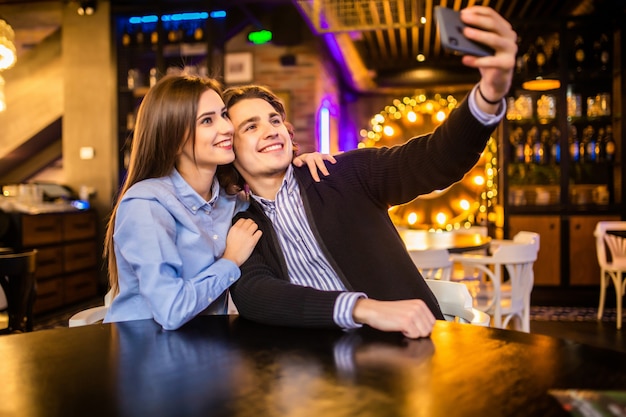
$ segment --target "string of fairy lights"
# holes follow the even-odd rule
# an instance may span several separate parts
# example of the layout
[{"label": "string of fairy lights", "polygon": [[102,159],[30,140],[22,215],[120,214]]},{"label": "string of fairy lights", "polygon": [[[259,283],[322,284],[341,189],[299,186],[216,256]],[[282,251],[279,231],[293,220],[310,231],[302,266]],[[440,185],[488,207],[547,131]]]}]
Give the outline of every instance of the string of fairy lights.
[{"label": "string of fairy lights", "polygon": [[[497,141],[491,137],[479,161],[463,180],[444,190],[438,190],[422,196],[411,202],[400,206],[394,206],[389,209],[390,216],[396,225],[404,227],[451,231],[478,225],[485,225],[498,222],[499,209],[497,203]],[[361,130],[359,148],[370,147],[392,146],[403,143],[406,139],[430,132],[443,122],[458,105],[457,99],[452,95],[434,94],[431,98],[425,93],[420,93],[410,97],[397,98],[370,119],[370,128]]]}]

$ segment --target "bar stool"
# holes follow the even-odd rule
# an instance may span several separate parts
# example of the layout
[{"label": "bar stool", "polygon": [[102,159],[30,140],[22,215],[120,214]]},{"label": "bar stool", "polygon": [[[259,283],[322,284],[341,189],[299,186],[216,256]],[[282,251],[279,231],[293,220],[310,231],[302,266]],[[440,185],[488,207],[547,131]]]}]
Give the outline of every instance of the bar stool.
[{"label": "bar stool", "polygon": [[8,323],[8,327],[4,329],[0,329],[0,334],[4,334],[18,332],[27,332],[32,331],[33,327],[32,311],[36,295],[35,282],[36,260],[37,249],[26,252],[18,253],[0,254],[0,283],[5,295],[7,301]]}]

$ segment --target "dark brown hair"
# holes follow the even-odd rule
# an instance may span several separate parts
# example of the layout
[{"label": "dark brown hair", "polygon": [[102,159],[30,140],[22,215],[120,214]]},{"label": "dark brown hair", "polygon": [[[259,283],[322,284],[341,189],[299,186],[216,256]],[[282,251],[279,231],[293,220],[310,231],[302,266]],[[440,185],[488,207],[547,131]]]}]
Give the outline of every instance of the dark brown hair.
[{"label": "dark brown hair", "polygon": [[[175,165],[178,152],[187,140],[195,140],[195,120],[201,95],[210,89],[222,96],[222,88],[218,81],[208,78],[184,75],[171,75],[163,78],[149,90],[139,107],[130,149],[130,156],[127,174],[118,196],[107,225],[103,255],[108,263],[109,283],[114,295],[118,292],[118,275],[113,238],[116,214],[121,198],[131,186],[145,179],[162,177],[170,174]],[[195,152],[195,141],[192,146]]]}]

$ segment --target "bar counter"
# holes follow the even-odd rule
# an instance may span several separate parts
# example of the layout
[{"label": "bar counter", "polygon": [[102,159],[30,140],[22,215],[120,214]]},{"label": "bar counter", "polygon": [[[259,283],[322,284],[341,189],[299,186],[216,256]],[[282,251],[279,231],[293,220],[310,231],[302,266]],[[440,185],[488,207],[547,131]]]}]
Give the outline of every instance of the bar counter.
[{"label": "bar counter", "polygon": [[235,316],[200,316],[177,331],[164,331],[152,320],[48,330],[0,337],[0,416],[36,416],[177,416],[422,416],[435,417],[468,416],[569,416],[561,405],[548,391],[552,389],[571,389],[615,390],[626,388],[626,354],[545,336],[448,322],[438,322],[430,339],[409,340],[396,333],[382,333],[369,329],[347,332],[336,330],[310,330],[263,326]]}]

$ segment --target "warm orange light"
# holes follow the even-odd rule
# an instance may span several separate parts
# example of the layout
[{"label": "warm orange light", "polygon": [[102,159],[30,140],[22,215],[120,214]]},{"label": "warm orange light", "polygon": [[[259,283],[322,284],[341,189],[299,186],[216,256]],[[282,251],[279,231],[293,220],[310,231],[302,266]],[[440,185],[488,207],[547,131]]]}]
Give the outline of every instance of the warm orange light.
[{"label": "warm orange light", "polygon": [[545,79],[541,77],[537,77],[536,79],[530,80],[522,83],[522,88],[526,90],[533,91],[543,91],[552,90],[560,88],[560,81],[555,79]]}]

